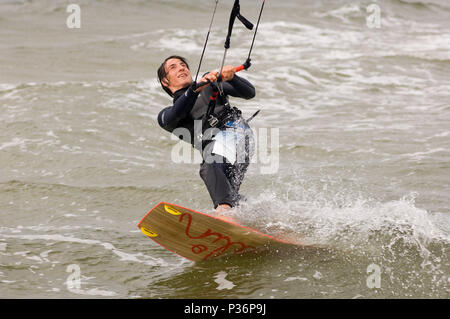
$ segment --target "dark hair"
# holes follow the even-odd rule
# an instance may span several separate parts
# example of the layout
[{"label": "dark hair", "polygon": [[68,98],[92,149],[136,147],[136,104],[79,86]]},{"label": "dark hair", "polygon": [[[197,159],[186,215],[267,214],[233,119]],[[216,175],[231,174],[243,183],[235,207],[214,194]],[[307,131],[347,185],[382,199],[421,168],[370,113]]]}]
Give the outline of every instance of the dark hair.
[{"label": "dark hair", "polygon": [[185,64],[186,64],[187,69],[189,69],[189,66],[187,61],[184,57],[176,55],[172,55],[172,56],[167,57],[164,61],[160,66],[157,71],[158,79],[164,91],[166,91],[172,98],[173,96],[173,94],[170,89],[162,84],[162,80],[166,77],[167,74],[165,69],[165,65],[168,60],[172,59],[176,59],[180,60]]}]

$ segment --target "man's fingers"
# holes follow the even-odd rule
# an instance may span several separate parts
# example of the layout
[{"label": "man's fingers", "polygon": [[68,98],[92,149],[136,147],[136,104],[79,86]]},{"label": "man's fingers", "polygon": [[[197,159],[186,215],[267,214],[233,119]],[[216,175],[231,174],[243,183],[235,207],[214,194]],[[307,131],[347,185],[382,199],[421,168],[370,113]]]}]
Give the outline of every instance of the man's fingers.
[{"label": "man's fingers", "polygon": [[231,66],[226,66],[222,69],[222,73],[215,71],[211,71],[204,76],[201,80],[201,83],[208,84],[206,83],[214,82],[219,80],[223,82],[231,80],[234,76],[235,72],[235,68],[234,67],[230,65]]},{"label": "man's fingers", "polygon": [[221,77],[223,82],[231,80],[234,76],[235,72],[235,68],[233,66],[229,65],[223,67]]},{"label": "man's fingers", "polygon": [[211,82],[213,82],[217,80],[218,73],[214,72],[212,72],[208,73],[205,77],[207,79]]},{"label": "man's fingers", "polygon": [[194,92],[198,92],[204,89],[207,84],[217,81],[217,75],[219,74],[213,71],[202,77],[203,78],[199,81],[201,82],[197,84],[197,88]]}]

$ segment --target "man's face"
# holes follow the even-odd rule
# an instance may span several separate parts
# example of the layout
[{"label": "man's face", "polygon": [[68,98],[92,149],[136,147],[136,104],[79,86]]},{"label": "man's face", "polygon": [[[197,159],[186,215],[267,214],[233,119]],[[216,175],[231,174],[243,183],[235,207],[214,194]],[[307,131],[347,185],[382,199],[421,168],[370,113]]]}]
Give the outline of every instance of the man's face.
[{"label": "man's face", "polygon": [[169,88],[173,93],[180,89],[184,88],[188,86],[192,83],[192,78],[190,72],[185,63],[180,60],[176,58],[173,58],[166,61],[165,65],[166,77],[162,80],[163,85]]}]

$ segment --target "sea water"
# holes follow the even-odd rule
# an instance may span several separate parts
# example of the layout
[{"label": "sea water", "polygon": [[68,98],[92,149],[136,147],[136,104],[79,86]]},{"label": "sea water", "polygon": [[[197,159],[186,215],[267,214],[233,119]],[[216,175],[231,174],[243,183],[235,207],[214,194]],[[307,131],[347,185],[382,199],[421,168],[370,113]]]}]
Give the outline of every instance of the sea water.
[{"label": "sea water", "polygon": [[[160,109],[171,104],[171,98],[159,87],[155,71],[166,56],[179,53],[188,59],[192,71],[196,71],[215,1],[78,0],[80,28],[69,28],[67,1],[34,1],[10,0],[0,2],[0,296],[4,298],[432,298],[449,298],[450,200],[450,7],[447,1],[296,1],[267,1],[252,54],[252,68],[239,74],[255,84],[256,97],[250,100],[230,99],[231,104],[240,108],[247,119],[259,108],[261,112],[250,124],[255,133],[257,152],[240,189],[248,200],[230,213],[242,223],[271,235],[288,234],[315,248],[291,254],[274,254],[212,262],[207,265],[194,264],[158,246],[140,233],[135,225],[157,202],[168,201],[207,213],[212,210],[212,202],[198,173],[199,163],[175,163],[170,152],[179,142],[159,127],[156,118]],[[220,1],[202,68],[203,73],[220,67],[231,3]],[[253,34],[236,22],[226,64],[238,65],[245,62]],[[241,13],[255,23],[259,12],[259,2],[241,1]]]}]

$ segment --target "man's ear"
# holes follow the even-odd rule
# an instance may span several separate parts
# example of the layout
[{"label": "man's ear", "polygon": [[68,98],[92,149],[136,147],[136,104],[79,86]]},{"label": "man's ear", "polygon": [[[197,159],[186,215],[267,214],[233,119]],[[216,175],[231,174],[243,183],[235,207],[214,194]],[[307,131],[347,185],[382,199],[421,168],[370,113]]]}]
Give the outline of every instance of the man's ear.
[{"label": "man's ear", "polygon": [[169,85],[169,81],[165,78],[164,77],[161,81],[161,82],[164,87],[168,87]]}]

